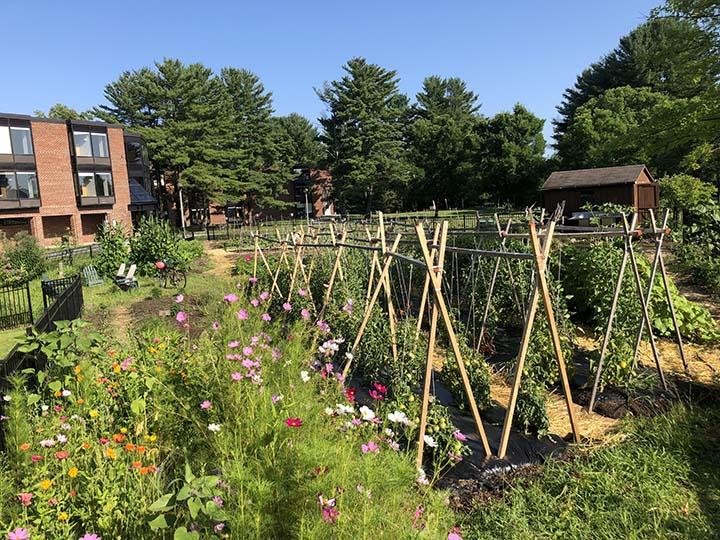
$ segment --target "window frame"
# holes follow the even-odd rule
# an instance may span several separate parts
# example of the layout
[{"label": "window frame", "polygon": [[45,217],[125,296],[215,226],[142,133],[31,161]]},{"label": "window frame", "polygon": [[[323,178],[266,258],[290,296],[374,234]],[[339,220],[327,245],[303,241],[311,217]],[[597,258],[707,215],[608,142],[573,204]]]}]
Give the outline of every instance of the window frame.
[{"label": "window frame", "polygon": [[[107,133],[96,132],[90,131],[90,142],[92,157],[97,158],[108,158],[108,160],[110,156],[109,149],[109,138]],[[94,140],[97,137],[103,137],[105,142],[105,147],[106,155],[96,155],[95,151],[95,147]]]},{"label": "window frame", "polygon": [[[10,171],[5,170],[0,171],[0,175],[11,175],[12,179],[10,180],[6,189],[9,192],[12,188],[16,193],[20,193],[20,186],[18,183],[18,174],[25,175],[32,175],[34,178],[34,196],[22,197],[17,196],[13,197],[6,196],[4,197],[0,196],[0,201],[11,201],[34,200],[39,200],[40,196],[39,183],[37,173],[36,171],[26,171],[22,170],[18,171]],[[27,193],[30,193],[29,189]]]},{"label": "window frame", "polygon": [[[32,135],[32,131],[30,127],[9,125],[9,131],[12,154],[15,156],[34,156],[34,144]],[[30,152],[20,152],[16,151],[15,145],[13,139],[13,130],[27,132],[29,144],[30,144]]]}]

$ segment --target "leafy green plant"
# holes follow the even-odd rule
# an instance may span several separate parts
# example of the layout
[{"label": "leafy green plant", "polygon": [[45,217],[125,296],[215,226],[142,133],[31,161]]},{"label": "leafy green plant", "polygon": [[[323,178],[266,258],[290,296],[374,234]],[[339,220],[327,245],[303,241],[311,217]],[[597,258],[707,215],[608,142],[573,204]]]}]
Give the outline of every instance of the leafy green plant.
[{"label": "leafy green plant", "polygon": [[96,241],[101,245],[101,250],[95,260],[95,264],[99,272],[104,275],[110,277],[114,277],[121,264],[128,264],[130,261],[130,252],[129,241],[125,230],[120,222],[110,223],[106,221],[99,227],[96,237]]},{"label": "leafy green plant", "polygon": [[34,236],[24,232],[20,232],[11,240],[5,240],[3,247],[7,263],[19,275],[25,274],[28,279],[33,279],[41,275],[47,268],[47,259],[44,251],[40,246]]},{"label": "leafy green plant", "polygon": [[518,396],[514,418],[514,424],[521,429],[527,434],[535,434],[538,436],[546,435],[549,431],[549,420],[546,407],[548,399],[548,391],[541,385],[536,383],[531,379],[524,381]]},{"label": "leafy green plant", "polygon": [[180,264],[185,262],[181,257],[180,239],[168,221],[153,217],[142,218],[130,240],[130,251],[133,262],[137,264],[138,270],[141,275],[156,275],[155,262],[162,260],[170,260]]}]

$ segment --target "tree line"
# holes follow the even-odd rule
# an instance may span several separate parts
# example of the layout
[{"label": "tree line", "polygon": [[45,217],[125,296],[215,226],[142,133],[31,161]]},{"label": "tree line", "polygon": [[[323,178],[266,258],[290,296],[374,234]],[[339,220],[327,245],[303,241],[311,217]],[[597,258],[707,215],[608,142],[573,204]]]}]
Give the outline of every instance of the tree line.
[{"label": "tree line", "polygon": [[155,173],[180,183],[192,193],[217,202],[241,202],[248,210],[281,204],[278,199],[296,166],[329,168],[334,178],[334,197],[341,212],[352,212],[510,204],[516,206],[535,202],[539,185],[552,170],[645,163],[656,176],[691,175],[711,184],[720,181],[720,3],[715,0],[670,0],[620,41],[615,49],[585,69],[565,92],[553,123],[555,143],[549,157],[542,131],[545,122],[521,105],[491,116],[482,115],[479,97],[461,78],[428,76],[413,100],[400,92],[397,72],[355,57],[343,66],[343,75],[315,90],[326,110],[317,125],[300,115],[275,116],[271,96],[255,73],[229,66],[216,73],[201,64],[185,64],[173,58],[122,75],[105,88],[106,103],[82,114],[59,104],[49,111],[49,116],[97,118],[130,126],[145,138]]}]

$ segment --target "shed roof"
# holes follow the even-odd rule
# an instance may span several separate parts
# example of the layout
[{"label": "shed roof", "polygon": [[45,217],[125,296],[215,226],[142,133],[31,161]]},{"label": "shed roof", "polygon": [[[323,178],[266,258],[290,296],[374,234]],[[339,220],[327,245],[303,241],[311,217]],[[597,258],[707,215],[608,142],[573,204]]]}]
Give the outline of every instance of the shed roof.
[{"label": "shed roof", "polygon": [[581,187],[599,186],[635,183],[642,173],[645,172],[651,181],[655,181],[654,180],[643,164],[612,167],[559,171],[553,172],[548,178],[542,187],[541,190],[569,189]]}]

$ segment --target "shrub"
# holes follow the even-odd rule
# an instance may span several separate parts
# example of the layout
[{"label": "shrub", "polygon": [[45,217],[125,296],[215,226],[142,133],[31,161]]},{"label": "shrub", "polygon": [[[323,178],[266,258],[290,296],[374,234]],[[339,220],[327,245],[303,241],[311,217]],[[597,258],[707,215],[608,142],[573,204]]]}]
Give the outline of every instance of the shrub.
[{"label": "shrub", "polygon": [[546,406],[548,399],[548,394],[547,390],[530,379],[524,381],[518,396],[514,418],[514,424],[521,429],[527,434],[535,434],[538,436],[546,435],[549,431],[549,419],[547,413]]},{"label": "shrub", "polygon": [[180,239],[168,221],[152,217],[141,220],[130,240],[130,249],[133,262],[137,264],[140,275],[156,275],[155,263],[160,260],[169,260],[181,263],[185,262],[181,256]]},{"label": "shrub", "polygon": [[110,277],[115,276],[121,264],[130,262],[130,256],[129,243],[126,232],[121,223],[117,222],[112,224],[106,221],[99,227],[96,237],[96,241],[101,245],[101,250],[96,259],[95,263],[99,272],[104,275]]},{"label": "shrub", "polygon": [[10,241],[6,241],[4,248],[7,262],[14,270],[25,274],[28,279],[33,279],[39,276],[47,270],[47,259],[44,251],[39,245],[35,237],[25,232],[20,232]]},{"label": "shrub", "polygon": [[186,240],[184,241],[180,241],[178,247],[178,259],[186,265],[204,256],[204,246],[202,242],[198,240]]}]

